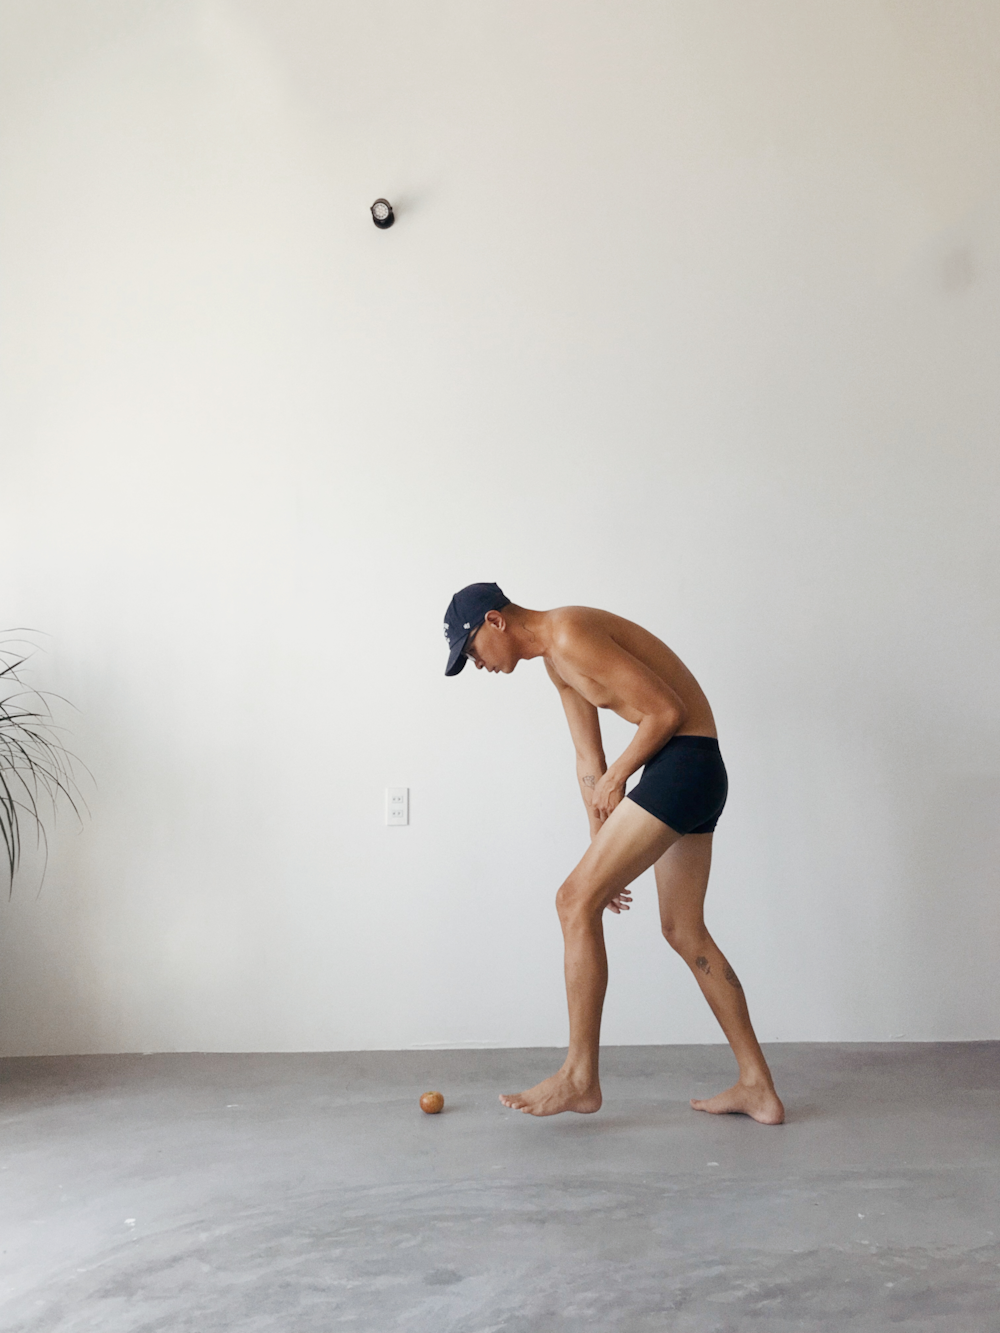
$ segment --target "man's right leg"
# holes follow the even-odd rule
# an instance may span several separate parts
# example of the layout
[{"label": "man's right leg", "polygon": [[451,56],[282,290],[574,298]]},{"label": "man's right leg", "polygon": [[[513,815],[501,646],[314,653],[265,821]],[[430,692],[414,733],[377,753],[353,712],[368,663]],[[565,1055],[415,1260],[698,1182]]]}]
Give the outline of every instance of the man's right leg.
[{"label": "man's right leg", "polygon": [[737,1085],[709,1100],[692,1100],[693,1108],[713,1113],[742,1112],[765,1124],[780,1124],[784,1118],[784,1108],[774,1089],[770,1072],[753,1030],[741,984],[704,924],[703,908],[711,863],[712,834],[692,834],[677,840],[655,864],[662,932],[667,940],[689,966],[735,1054],[741,1074]]},{"label": "man's right leg", "polygon": [[607,980],[607,962],[603,933],[602,913],[609,902],[656,861],[680,835],[628,798],[621,801],[597,834],[581,861],[558,891],[557,905],[565,943],[565,975],[569,1016],[569,1048],[562,1069],[527,1092],[501,1095],[503,1105],[534,1115],[551,1115],[565,1111],[594,1112],[602,1105],[598,1071],[600,1025]]}]

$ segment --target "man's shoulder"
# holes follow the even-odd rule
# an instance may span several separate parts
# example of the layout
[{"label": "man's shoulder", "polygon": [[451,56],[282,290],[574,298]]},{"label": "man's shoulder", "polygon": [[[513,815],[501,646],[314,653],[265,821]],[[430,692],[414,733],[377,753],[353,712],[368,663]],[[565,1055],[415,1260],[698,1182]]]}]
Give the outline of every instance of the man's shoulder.
[{"label": "man's shoulder", "polygon": [[610,617],[608,613],[591,607],[573,605],[557,608],[548,612],[553,650],[557,652],[568,651],[587,642],[611,634]]}]

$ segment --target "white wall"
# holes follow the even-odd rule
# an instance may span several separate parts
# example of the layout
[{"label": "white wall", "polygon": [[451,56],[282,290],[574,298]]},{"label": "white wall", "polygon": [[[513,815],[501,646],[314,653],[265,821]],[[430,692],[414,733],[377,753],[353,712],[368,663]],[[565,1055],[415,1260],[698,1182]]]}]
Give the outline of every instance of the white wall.
[{"label": "white wall", "polygon": [[[80,835],[62,820],[42,892],[27,874],[0,908],[3,1053],[560,1044],[566,1032],[554,890],[584,848],[585,826],[559,703],[537,662],[506,678],[443,678],[442,610],[457,586],[493,578],[525,606],[592,603],[640,620],[673,644],[702,681],[715,707],[732,790],[717,842],[709,922],[742,975],[763,1040],[1000,1037],[1000,750],[998,450],[1000,249],[1000,10],[992,0],[686,0],[676,3],[258,0],[5,0],[2,10],[3,447],[0,483],[1,626],[32,625],[52,635],[34,679],[77,703],[73,742],[96,776],[92,820]],[[715,1040],[718,1033],[687,972],[659,937],[649,876],[629,917],[608,921],[612,976],[603,1038],[619,1044]],[[383,787],[412,787],[412,827],[383,827]],[[398,206],[395,229],[376,232],[367,205],[382,193]],[[611,718],[609,749],[629,730]]]}]

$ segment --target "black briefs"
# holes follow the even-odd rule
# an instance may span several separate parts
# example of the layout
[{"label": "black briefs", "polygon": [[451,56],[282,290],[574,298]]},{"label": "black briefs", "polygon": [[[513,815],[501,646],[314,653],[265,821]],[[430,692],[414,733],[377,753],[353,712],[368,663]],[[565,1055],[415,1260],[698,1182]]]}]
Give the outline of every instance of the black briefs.
[{"label": "black briefs", "polygon": [[695,735],[679,735],[671,738],[662,749],[651,757],[643,768],[640,781],[627,796],[642,808],[680,834],[712,832],[725,805],[728,787],[726,771],[717,738]]}]

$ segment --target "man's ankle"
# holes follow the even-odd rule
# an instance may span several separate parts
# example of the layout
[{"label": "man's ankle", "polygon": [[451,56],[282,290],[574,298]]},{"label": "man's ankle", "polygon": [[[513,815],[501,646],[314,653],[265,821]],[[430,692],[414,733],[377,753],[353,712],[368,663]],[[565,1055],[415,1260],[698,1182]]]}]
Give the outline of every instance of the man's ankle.
[{"label": "man's ankle", "polygon": [[597,1086],[599,1082],[597,1067],[589,1063],[575,1064],[571,1065],[567,1063],[562,1067],[561,1071],[574,1087],[582,1091]]}]

